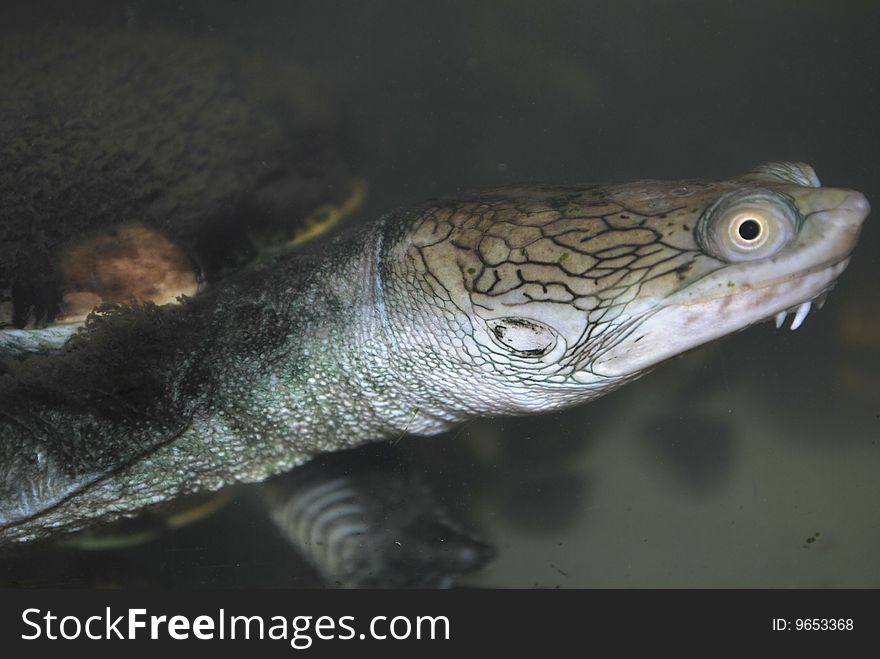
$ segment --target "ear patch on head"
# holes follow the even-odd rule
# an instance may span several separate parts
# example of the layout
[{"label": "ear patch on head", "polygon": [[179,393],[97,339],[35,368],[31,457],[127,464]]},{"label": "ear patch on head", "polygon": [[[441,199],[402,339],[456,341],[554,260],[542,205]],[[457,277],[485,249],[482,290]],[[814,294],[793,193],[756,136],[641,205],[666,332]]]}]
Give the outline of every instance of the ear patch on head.
[{"label": "ear patch on head", "polygon": [[541,322],[526,318],[518,317],[506,317],[489,320],[487,324],[492,335],[498,344],[519,356],[530,357],[540,357],[551,351],[556,345],[558,338],[558,332]]}]

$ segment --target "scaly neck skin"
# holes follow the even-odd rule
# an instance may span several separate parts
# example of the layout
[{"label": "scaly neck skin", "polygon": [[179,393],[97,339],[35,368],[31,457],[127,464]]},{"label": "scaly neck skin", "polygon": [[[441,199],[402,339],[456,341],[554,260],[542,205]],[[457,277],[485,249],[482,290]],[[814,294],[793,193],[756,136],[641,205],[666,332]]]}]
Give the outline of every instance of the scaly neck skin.
[{"label": "scaly neck skin", "polygon": [[431,329],[438,319],[419,314],[418,300],[407,298],[388,267],[384,222],[379,223],[345,241],[335,241],[326,247],[332,254],[309,280],[292,309],[290,343],[285,347],[287,358],[282,368],[263,380],[265,394],[295,412],[286,419],[288,441],[296,443],[295,452],[340,449],[368,441],[399,437],[405,434],[437,434],[466,417],[444,384],[454,384],[457,377],[438,343],[432,351],[413,338],[440,334]]}]

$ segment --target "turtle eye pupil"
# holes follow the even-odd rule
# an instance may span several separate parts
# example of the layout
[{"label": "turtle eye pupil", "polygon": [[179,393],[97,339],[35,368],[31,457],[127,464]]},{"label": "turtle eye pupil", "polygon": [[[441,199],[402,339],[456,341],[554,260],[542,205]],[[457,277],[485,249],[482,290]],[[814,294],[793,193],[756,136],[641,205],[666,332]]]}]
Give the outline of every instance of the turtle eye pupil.
[{"label": "turtle eye pupil", "polygon": [[761,226],[755,219],[747,219],[741,223],[737,229],[739,235],[743,240],[751,242],[758,238],[761,234]]}]

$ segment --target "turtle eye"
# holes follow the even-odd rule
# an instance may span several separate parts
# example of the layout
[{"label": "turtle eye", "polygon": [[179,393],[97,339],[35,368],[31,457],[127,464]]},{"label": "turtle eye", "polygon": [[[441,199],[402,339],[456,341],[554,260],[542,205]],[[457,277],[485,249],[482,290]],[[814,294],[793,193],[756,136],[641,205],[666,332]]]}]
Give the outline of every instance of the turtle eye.
[{"label": "turtle eye", "polygon": [[749,261],[773,256],[790,243],[796,235],[801,217],[787,197],[771,191],[758,189],[732,192],[724,196],[703,214],[697,228],[697,238],[703,248],[712,256],[730,262]]},{"label": "turtle eye", "polygon": [[738,215],[730,222],[729,227],[730,238],[733,243],[745,250],[756,249],[765,243],[768,238],[770,230],[765,219],[757,213],[751,212],[745,212]]}]

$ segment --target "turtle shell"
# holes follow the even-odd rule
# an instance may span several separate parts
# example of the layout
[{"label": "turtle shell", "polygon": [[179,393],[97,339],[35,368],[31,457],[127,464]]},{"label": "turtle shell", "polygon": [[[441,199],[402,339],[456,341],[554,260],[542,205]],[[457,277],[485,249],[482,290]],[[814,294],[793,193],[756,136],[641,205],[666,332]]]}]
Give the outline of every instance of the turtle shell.
[{"label": "turtle shell", "polygon": [[241,52],[218,42],[159,33],[60,30],[4,37],[0,44],[0,281],[0,330],[79,322],[99,303],[139,300],[163,304],[194,293],[204,284],[250,261],[264,247],[309,239],[323,226],[352,211],[363,190],[355,175],[353,145],[347,121],[331,98],[298,69]]}]

